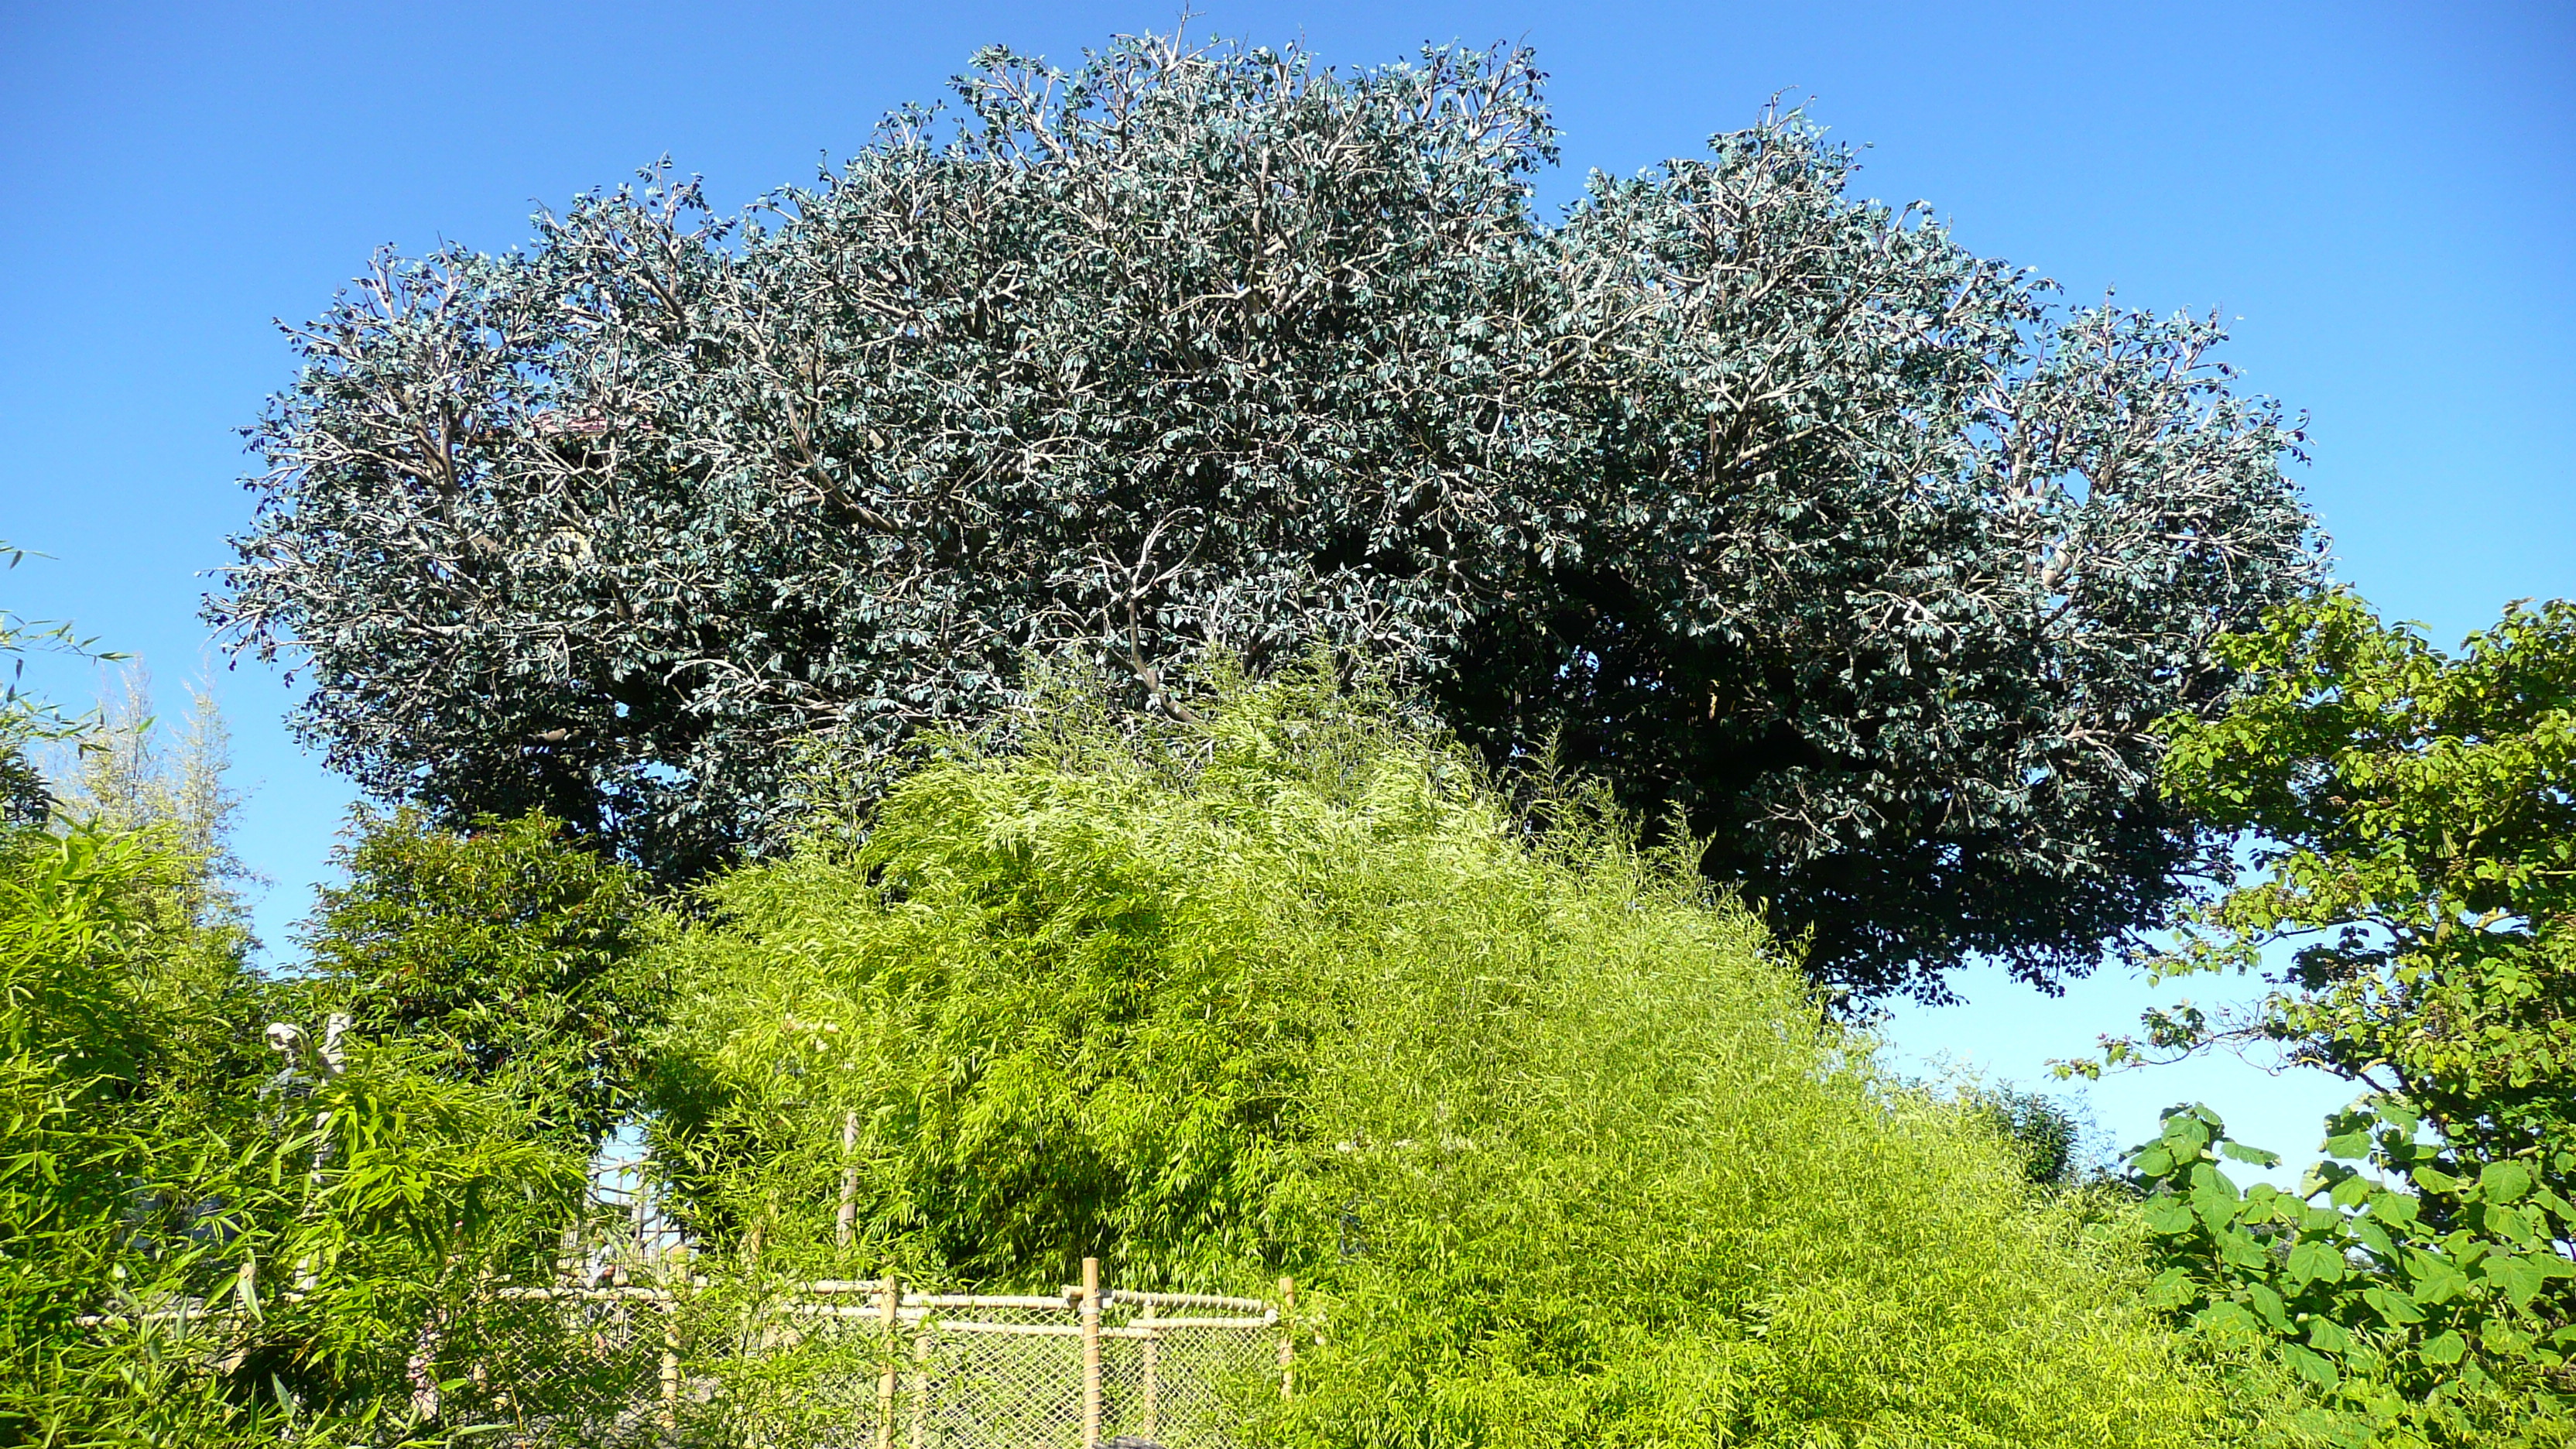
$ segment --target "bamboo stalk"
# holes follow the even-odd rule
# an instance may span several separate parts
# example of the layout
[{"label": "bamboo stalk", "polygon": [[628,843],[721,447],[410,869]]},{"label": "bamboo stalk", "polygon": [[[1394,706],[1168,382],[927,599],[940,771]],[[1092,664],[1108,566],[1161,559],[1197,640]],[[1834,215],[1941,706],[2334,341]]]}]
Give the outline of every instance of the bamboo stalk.
[{"label": "bamboo stalk", "polygon": [[841,1146],[845,1162],[836,1217],[836,1246],[845,1251],[851,1247],[855,1233],[858,1169],[854,1159],[858,1128],[858,1117],[855,1111],[845,1112],[841,1138]]}]

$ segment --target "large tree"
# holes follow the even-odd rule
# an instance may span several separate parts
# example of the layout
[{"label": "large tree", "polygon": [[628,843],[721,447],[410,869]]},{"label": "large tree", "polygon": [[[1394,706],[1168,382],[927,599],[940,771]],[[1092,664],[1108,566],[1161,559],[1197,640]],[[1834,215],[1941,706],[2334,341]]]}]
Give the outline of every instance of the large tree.
[{"label": "large tree", "polygon": [[1500,762],[1546,755],[1609,780],[1627,803],[1710,837],[1709,871],[1765,901],[1830,981],[1938,994],[1939,970],[1981,951],[2044,983],[2160,909],[2200,839],[2155,803],[2150,722],[2214,689],[2209,643],[2317,578],[2312,523],[2279,470],[2299,438],[2273,405],[2229,392],[2214,322],[2048,305],[2049,283],[1963,249],[1924,210],[1855,199],[1851,156],[1790,112],[1629,180],[1599,177],[1559,224],[1535,214],[1530,178],[1555,152],[1528,54],[1427,51],[1417,63],[1340,74],[1289,52],[1121,40],[1070,73],[990,50],[956,84],[962,111],[899,110],[845,168],[727,219],[670,178],[583,198],[517,253],[384,257],[318,321],[292,333],[305,365],[253,432],[260,509],[211,613],[251,650],[310,670],[301,727],[369,788],[453,815],[544,808],[675,877],[778,840],[815,741],[865,768],[930,729],[992,721],[1048,658],[1108,671],[1137,708],[1186,714],[1184,676],[1213,655],[1265,669],[1322,647],[1372,661]]}]

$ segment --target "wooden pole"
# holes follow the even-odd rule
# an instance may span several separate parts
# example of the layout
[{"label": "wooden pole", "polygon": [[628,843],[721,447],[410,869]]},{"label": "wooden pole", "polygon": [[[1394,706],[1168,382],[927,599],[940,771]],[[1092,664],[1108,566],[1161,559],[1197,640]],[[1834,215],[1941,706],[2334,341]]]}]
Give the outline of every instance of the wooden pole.
[{"label": "wooden pole", "polygon": [[914,1347],[915,1365],[912,1380],[913,1399],[911,1421],[910,1449],[926,1449],[930,1398],[929,1381],[930,1361],[933,1349],[933,1337],[926,1323],[916,1335]]},{"label": "wooden pole", "polygon": [[663,1347],[661,1363],[662,1422],[666,1434],[676,1435],[680,1386],[679,1357],[679,1334],[677,1321],[678,1291],[672,1287],[674,1280],[685,1285],[689,1279],[686,1245],[675,1243],[664,1253],[660,1286],[663,1291],[659,1301],[663,1316]]},{"label": "wooden pole", "polygon": [[1159,1428],[1159,1354],[1160,1334],[1152,1331],[1156,1307],[1149,1299],[1135,1318],[1135,1326],[1149,1331],[1141,1346],[1142,1376],[1141,1434],[1148,1440],[1155,1439]]},{"label": "wooden pole", "polygon": [[1082,1449],[1100,1449],[1103,1412],[1099,1263],[1096,1256],[1083,1259],[1080,1310],[1082,1350]]},{"label": "wooden pole", "polygon": [[895,1404],[897,1392],[896,1338],[900,1308],[900,1284],[895,1275],[889,1272],[882,1285],[879,1297],[880,1316],[883,1327],[883,1366],[879,1390],[879,1414],[875,1441],[878,1449],[893,1449]]},{"label": "wooden pole", "polygon": [[1279,1348],[1280,1388],[1283,1400],[1293,1396],[1294,1323],[1295,1293],[1293,1277],[1283,1276],[1279,1281],[1282,1336]]},{"label": "wooden pole", "polygon": [[856,1202],[858,1183],[858,1169],[854,1159],[858,1128],[858,1117],[854,1110],[845,1114],[841,1137],[841,1146],[845,1161],[836,1216],[836,1245],[845,1251],[852,1245],[855,1234]]},{"label": "wooden pole", "polygon": [[658,1304],[663,1321],[663,1345],[660,1364],[661,1424],[666,1434],[676,1435],[680,1384],[679,1361],[679,1338],[676,1296],[665,1296]]}]

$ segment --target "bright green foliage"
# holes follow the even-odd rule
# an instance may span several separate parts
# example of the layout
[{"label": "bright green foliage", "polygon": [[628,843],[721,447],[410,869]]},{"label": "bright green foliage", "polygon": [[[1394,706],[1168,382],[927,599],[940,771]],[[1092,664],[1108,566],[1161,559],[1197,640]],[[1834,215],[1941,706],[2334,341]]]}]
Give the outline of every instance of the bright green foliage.
[{"label": "bright green foliage", "polygon": [[[2294,1057],[2401,1096],[2422,1114],[2468,1172],[2512,1158],[2561,1193],[2576,1191],[2576,602],[2516,607],[2450,657],[2407,628],[2383,625],[2359,599],[2340,592],[2273,615],[2262,631],[2225,642],[2221,652],[2243,679],[2224,716],[2173,718],[2162,786],[2178,805],[2220,829],[2250,833],[2258,877],[2197,909],[2182,948],[2151,963],[2162,973],[2254,968],[2274,942],[2296,943],[2294,960],[2248,1033],[2288,1044]],[[2192,1048],[2215,1035],[2205,1019],[2181,1013],[2150,1021],[2152,1046]]]},{"label": "bright green foliage", "polygon": [[[2417,1114],[2390,1100],[2350,1111],[2329,1122],[2328,1154],[2298,1195],[2261,1182],[2241,1191],[2222,1169],[2225,1159],[2271,1166],[2276,1156],[2227,1139],[2219,1116],[2200,1106],[2169,1110],[2161,1136],[2130,1155],[2154,1246],[2155,1294],[2215,1350],[2267,1349],[2300,1379],[2317,1406],[2304,1416],[2330,1437],[2366,1432],[2373,1443],[2458,1445],[2559,1444],[2576,1435],[2576,1383],[2565,1371],[2576,1337],[2560,1305],[2576,1272],[2558,1245],[2576,1235],[2576,1208],[2514,1161],[2496,1163],[2473,1179],[2456,1178],[2432,1165],[2440,1150],[2417,1142]],[[2349,1164],[2366,1158],[2397,1173],[2387,1180]]]},{"label": "bright green foliage", "polygon": [[[198,1446],[295,1442],[307,1432],[341,1444],[368,1423],[400,1420],[411,1400],[405,1365],[422,1325],[484,1270],[538,1245],[579,1181],[578,1162],[534,1142],[523,1119],[502,1096],[439,1081],[401,1049],[355,1045],[344,1072],[309,1076],[310,1095],[270,1095],[238,1038],[258,1031],[259,1019],[224,1021],[212,1009],[274,1006],[281,992],[214,978],[200,945],[167,930],[167,899],[188,889],[193,863],[160,833],[79,829],[57,836],[22,827],[0,842],[0,1442]],[[81,1314],[105,1314],[119,1321],[83,1328]],[[186,1310],[195,1333],[165,1316]]]},{"label": "bright green foliage", "polygon": [[450,832],[402,809],[390,815],[360,814],[339,859],[349,881],[323,889],[304,941],[327,1000],[350,1012],[362,1033],[403,1036],[456,1079],[503,1084],[525,1103],[547,1133],[587,1152],[632,1104],[641,1041],[658,1019],[659,992],[637,960],[650,914],[642,878],[632,870],[564,840],[556,823],[538,815]]},{"label": "bright green foliage", "polygon": [[[1302,1445],[2189,1445],[2231,1433],[2215,1392],[2171,1353],[2130,1266],[2027,1185],[2014,1154],[1976,1117],[1882,1079],[1740,907],[1710,895],[1686,856],[1646,854],[1580,800],[1537,838],[1486,790],[1471,759],[1388,726],[1382,703],[1299,683],[1241,688],[1142,738],[1053,705],[1022,721],[1023,750],[951,753],[895,785],[863,846],[818,841],[710,887],[712,917],[671,944],[679,984],[657,1138],[713,1246],[773,1266],[879,1268],[993,1285],[1056,1285],[1083,1253],[1102,1255],[1115,1282],[1260,1290],[1280,1271],[1300,1279],[1299,1396],[1282,1408],[1271,1385],[1257,1442]],[[832,1247],[843,1173],[854,1183],[855,1245]]]},{"label": "bright green foliage", "polygon": [[1707,869],[1812,938],[1811,970],[1860,989],[1937,992],[1940,969],[1985,953],[2036,979],[2091,969],[2103,941],[2156,916],[2200,841],[2152,793],[2153,719],[2211,693],[2210,641],[2317,580],[2311,523],[2279,468],[2300,436],[2271,403],[2233,393],[2214,320],[2052,307],[2046,282],[1965,250],[1930,214],[1853,195],[1854,158],[1801,115],[1777,115],[1631,179],[1596,177],[1560,225],[1534,213],[1530,177],[1555,151],[1531,55],[1428,50],[1414,63],[1334,73],[1304,53],[1121,39],[1070,72],[992,49],[956,82],[963,122],[904,108],[840,171],[727,219],[670,178],[580,199],[519,253],[386,258],[295,341],[304,369],[251,435],[270,470],[214,620],[311,673],[303,729],[370,788],[458,819],[545,809],[676,880],[793,834],[799,745],[824,738],[875,779],[924,735],[1006,719],[1035,659],[1109,671],[1127,707],[1174,713],[1171,677],[1215,656],[1269,671],[1328,646],[1419,687],[1491,764],[1555,754],[1659,827],[1676,808],[1707,842]]},{"label": "bright green foliage", "polygon": [[[479,1275],[543,1251],[580,1181],[579,1161],[536,1140],[527,1119],[504,1094],[440,1080],[408,1048],[351,1042],[337,1072],[306,1055],[288,1075],[259,1043],[264,1024],[308,1005],[292,987],[258,979],[243,967],[247,938],[222,886],[222,793],[214,780],[147,768],[142,729],[70,720],[15,697],[0,701],[0,731],[90,745],[61,801],[86,819],[0,823],[0,1443],[207,1449],[403,1442],[416,1388],[409,1362]],[[0,653],[18,640],[0,619]]]},{"label": "bright green foliage", "polygon": [[2412,1432],[2462,1444],[2575,1432],[2562,1417],[2515,1426],[2515,1406],[2576,1394],[2576,1275],[2562,1247],[2576,1235],[2576,917],[2576,604],[2517,605],[2453,657],[2378,619],[2357,597],[2336,592],[2272,614],[2262,629],[2219,646],[2239,682],[2224,714],[2171,718],[2163,787],[2176,804],[2216,828],[2248,835],[2251,873],[2193,910],[2178,946],[2148,963],[2162,975],[2261,969],[2268,948],[2296,948],[2251,1020],[2219,1023],[2188,1007],[2149,1016],[2146,1042],[2107,1042],[2109,1064],[2236,1041],[2266,1041],[2373,1090],[2328,1126],[2325,1163],[2306,1200],[2259,1187],[2240,1197],[2216,1169],[2217,1119],[2199,1108],[2170,1116],[2164,1138],[2133,1156],[2169,1266],[2162,1282],[2206,1329],[2282,1340],[2281,1356],[2329,1397],[2379,1422],[2396,1443]]}]

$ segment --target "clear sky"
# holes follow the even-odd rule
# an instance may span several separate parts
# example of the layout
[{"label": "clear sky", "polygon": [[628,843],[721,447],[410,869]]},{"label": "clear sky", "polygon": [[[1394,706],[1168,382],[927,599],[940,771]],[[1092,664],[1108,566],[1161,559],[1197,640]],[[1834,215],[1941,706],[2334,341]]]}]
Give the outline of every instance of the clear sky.
[{"label": "clear sky", "polygon": [[[1749,121],[1774,91],[1803,96],[1840,137],[1872,146],[1860,187],[1888,200],[1929,199],[1973,248],[2043,270],[2083,301],[2113,286],[2133,306],[2224,310],[2248,384],[2313,414],[2313,464],[2300,474],[2334,538],[2343,576],[2388,611],[2454,640],[2511,598],[2576,592],[2576,6],[2568,3],[1704,4],[1207,4],[1191,29],[1305,44],[1333,64],[1376,64],[1430,42],[1524,40],[1538,49],[1565,138],[1548,199],[1570,199],[1588,169],[1631,172]],[[378,245],[508,248],[527,236],[527,215],[668,154],[730,207],[856,149],[887,107],[936,95],[974,48],[995,41],[1065,60],[1116,32],[1171,26],[1168,4],[624,3],[0,3],[0,537],[53,555],[0,578],[0,606],[78,624],[148,663],[166,695],[205,673],[237,730],[247,857],[276,880],[258,915],[272,944],[303,911],[350,791],[298,751],[280,724],[289,691],[256,665],[227,672],[196,618],[196,599],[246,511],[237,429],[290,374],[272,319],[312,316]],[[1971,975],[1968,1007],[1899,1013],[1892,1038],[1915,1059],[1947,1053],[2020,1080],[2132,1019],[2149,994],[2108,974],[2058,1000]],[[2135,1141],[2166,1101],[2206,1096],[2258,1143],[2303,1152],[2334,1089],[2219,1063],[2104,1083],[2091,1101],[2109,1134]],[[88,670],[40,665],[37,682],[70,699],[94,691]]]}]

